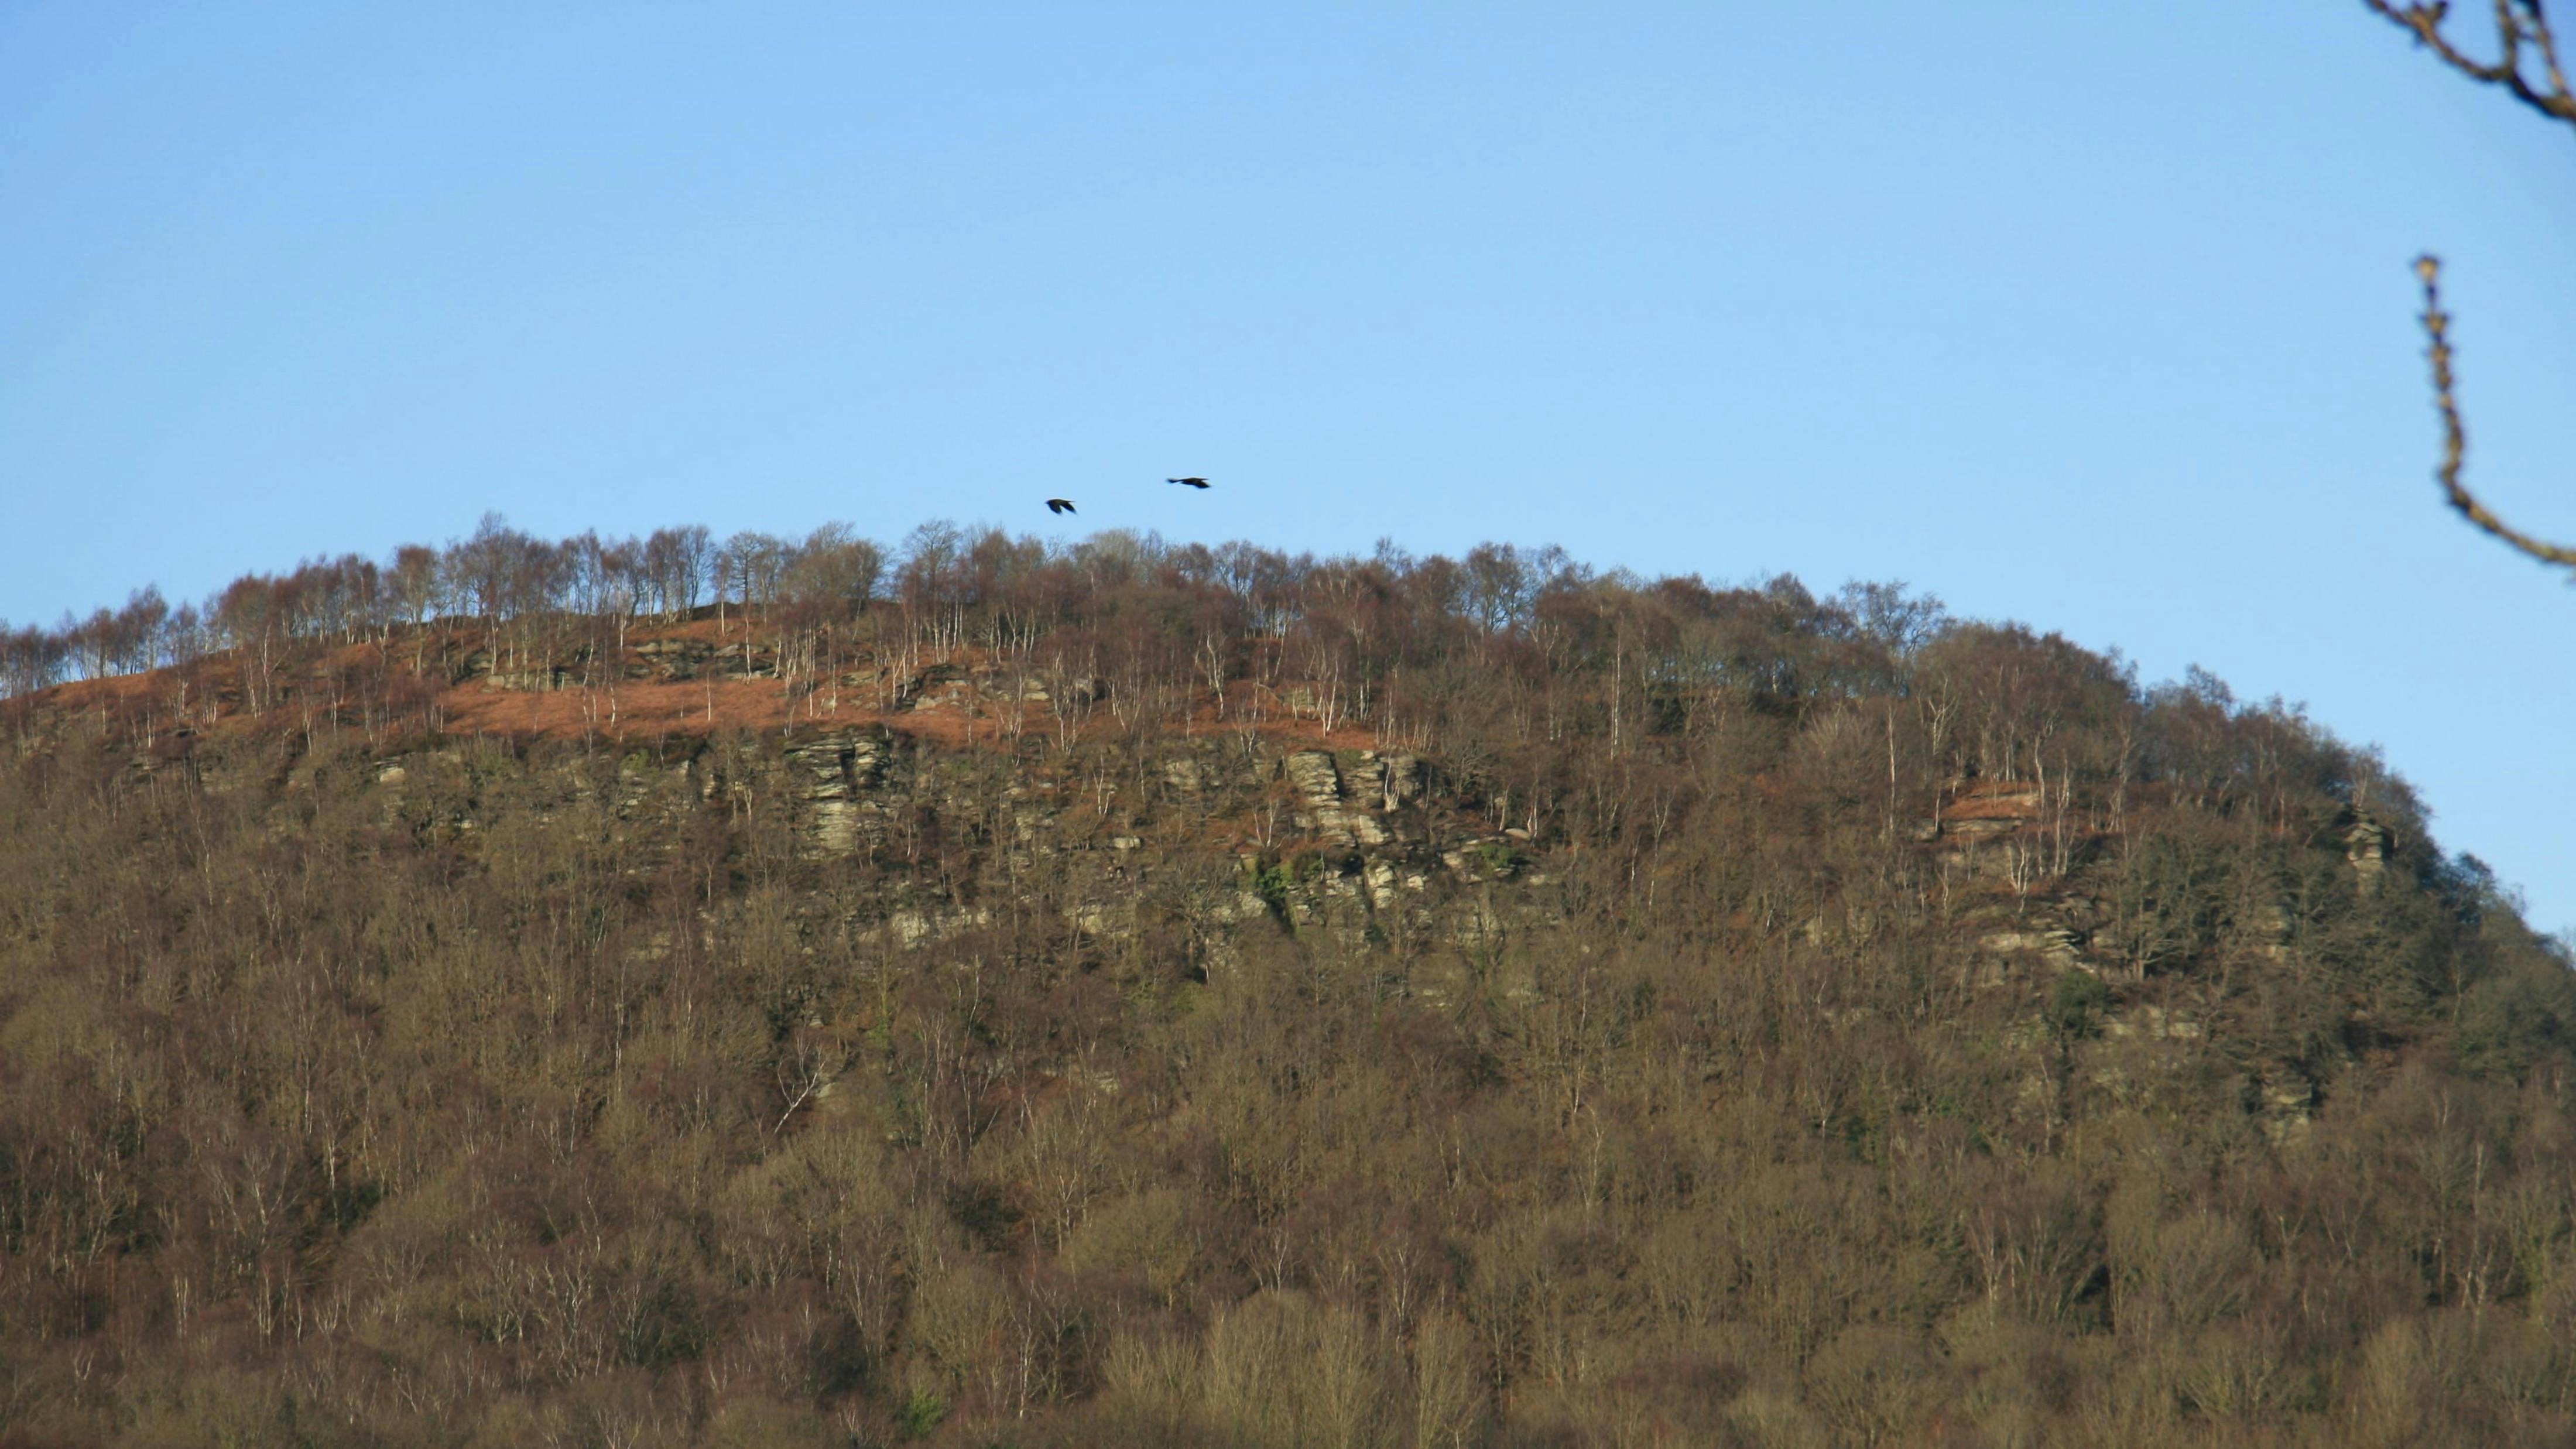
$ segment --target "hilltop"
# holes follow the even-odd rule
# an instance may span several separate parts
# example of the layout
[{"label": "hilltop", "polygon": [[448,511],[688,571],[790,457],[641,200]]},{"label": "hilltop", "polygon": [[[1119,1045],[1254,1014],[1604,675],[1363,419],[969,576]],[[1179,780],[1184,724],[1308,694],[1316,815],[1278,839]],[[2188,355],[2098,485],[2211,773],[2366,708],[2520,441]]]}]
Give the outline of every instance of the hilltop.
[{"label": "hilltop", "polygon": [[538,542],[492,521],[464,543],[239,580],[199,610],[149,595],[66,628],[0,635],[0,1445],[138,1443],[2359,1444],[2530,1442],[2576,1433],[2576,1160],[2569,967],[2473,859],[2440,851],[2404,781],[2279,703],[2243,704],[2210,677],[2144,688],[2121,663],[2024,627],[1961,621],[1899,586],[1644,580],[1514,549],[1324,560],[1109,534],[1065,548],[933,524],[891,551],[850,535]]}]

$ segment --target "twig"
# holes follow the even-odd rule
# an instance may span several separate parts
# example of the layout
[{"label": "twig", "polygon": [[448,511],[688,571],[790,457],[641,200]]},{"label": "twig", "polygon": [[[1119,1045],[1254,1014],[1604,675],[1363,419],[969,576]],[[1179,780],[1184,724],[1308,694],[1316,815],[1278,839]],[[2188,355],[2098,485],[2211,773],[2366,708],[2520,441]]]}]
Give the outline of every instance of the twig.
[{"label": "twig", "polygon": [[2517,550],[2548,564],[2576,568],[2576,548],[2549,543],[2518,531],[2497,518],[2459,480],[2465,452],[2465,434],[2456,403],[2447,331],[2451,318],[2441,309],[2438,288],[2440,261],[2429,253],[2418,258],[2415,265],[2424,287],[2425,307],[2422,320],[2428,339],[2436,406],[2442,420],[2444,436],[2442,459],[2436,473],[2450,505],[2474,525]]},{"label": "twig", "polygon": [[[2481,83],[2498,85],[2541,114],[2576,126],[2576,91],[2571,91],[2541,0],[2494,0],[2494,15],[2498,36],[2498,59],[2491,64],[2478,62],[2452,44],[2441,30],[2451,10],[2447,0],[2411,0],[2402,7],[2391,0],[2363,0],[2368,9],[2411,33],[2451,68]],[[2536,87],[2524,72],[2523,49],[2527,43],[2539,56],[2547,90]]]}]

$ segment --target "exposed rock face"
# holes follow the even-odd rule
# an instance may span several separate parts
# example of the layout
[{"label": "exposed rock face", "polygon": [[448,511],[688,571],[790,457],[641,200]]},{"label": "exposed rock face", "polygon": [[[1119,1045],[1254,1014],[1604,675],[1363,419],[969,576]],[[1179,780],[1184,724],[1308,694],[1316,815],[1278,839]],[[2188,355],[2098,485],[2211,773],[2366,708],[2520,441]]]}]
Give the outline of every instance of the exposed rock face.
[{"label": "exposed rock face", "polygon": [[2062,873],[2088,847],[2081,832],[2068,830],[2063,801],[2052,811],[2051,793],[2035,782],[1971,779],[1953,782],[1948,797],[1931,819],[1908,826],[1905,833],[1915,842],[1934,843],[1945,869],[1973,877],[2005,878],[2018,890],[2040,873]]},{"label": "exposed rock face", "polygon": [[[935,913],[906,908],[895,910],[887,917],[880,939],[890,939],[893,944],[908,949],[990,923],[990,912],[982,908],[953,910]],[[1077,922],[1086,930],[1098,931],[1100,924],[1087,913]]]},{"label": "exposed rock face", "polygon": [[884,773],[887,736],[883,730],[846,730],[794,744],[785,751],[785,764],[806,811],[808,831],[817,852],[845,855],[858,847],[862,840],[860,795],[878,782]]},{"label": "exposed rock face", "polygon": [[1309,803],[1320,807],[1333,805],[1339,801],[1341,792],[1340,779],[1336,763],[1330,752],[1322,750],[1302,750],[1290,754],[1284,762],[1284,769],[1290,780]]},{"label": "exposed rock face", "polygon": [[[1389,835],[1364,805],[1345,802],[1342,777],[1334,756],[1324,750],[1302,750],[1288,755],[1284,766],[1287,776],[1300,795],[1303,804],[1296,817],[1297,824],[1343,846],[1385,844]],[[1362,759],[1354,772],[1366,795],[1379,795],[1383,789],[1381,768],[1374,759]]]},{"label": "exposed rock face", "polygon": [[2266,1075],[2259,1083],[2260,1104],[2266,1133],[2276,1143],[2286,1143],[2306,1133],[2311,1126],[2318,1093],[2314,1083],[2293,1067],[2283,1063]]},{"label": "exposed rock face", "polygon": [[[1050,883],[1019,906],[1060,911],[1068,927],[1112,951],[1132,948],[1149,921],[1186,923],[1193,969],[1225,968],[1246,930],[1322,931],[1351,947],[1444,933],[1479,940],[1511,934],[1533,906],[1517,892],[1489,901],[1472,892],[1515,876],[1523,847],[1460,829],[1425,798],[1421,764],[1303,750],[1265,756],[1202,743],[1138,767],[1154,788],[1132,801],[1112,772],[1012,768],[987,752],[943,750],[881,723],[788,737],[744,733],[626,752],[515,753],[508,744],[449,745],[367,761],[363,780],[387,823],[463,840],[506,818],[606,829],[618,840],[678,848],[680,825],[696,813],[724,812],[740,827],[775,833],[811,861],[873,856],[893,867],[875,893],[859,897],[849,927],[890,950],[909,951],[992,926],[1000,905],[925,894],[913,872],[935,854],[1002,855],[1025,877]],[[1238,874],[1205,875],[1205,843],[1276,778],[1294,788],[1298,837],[1243,853]],[[1438,869],[1444,853],[1476,861],[1460,873]],[[221,752],[207,752],[200,764],[225,769]]]},{"label": "exposed rock face", "polygon": [[899,708],[917,711],[932,711],[970,706],[979,696],[977,681],[969,670],[953,665],[935,664],[896,682],[892,697]]},{"label": "exposed rock face", "polygon": [[1424,797],[1427,787],[1427,771],[1423,761],[1417,756],[1406,754],[1389,757],[1385,760],[1382,781],[1384,809],[1392,810],[1403,805],[1419,803]]},{"label": "exposed rock face", "polygon": [[2035,955],[2058,969],[2093,969],[2080,950],[2083,940],[2080,934],[2063,926],[2034,923],[2018,929],[2000,930],[1986,934],[1979,943],[1985,950],[2006,956]]},{"label": "exposed rock face", "polygon": [[[887,867],[870,890],[846,899],[844,927],[895,951],[916,949],[990,927],[1006,911],[999,897],[960,900],[920,886],[932,859],[1000,861],[1016,880],[1044,882],[1010,909],[1060,912],[1066,925],[1112,952],[1136,949],[1150,931],[1177,930],[1185,965],[1202,976],[1237,959],[1247,932],[1322,932],[1353,950],[1441,938],[1485,947],[1562,918],[1546,894],[1545,847],[1518,830],[1499,834],[1433,795],[1433,773],[1419,757],[1313,749],[1267,752],[1209,738],[1167,742],[1122,782],[1117,765],[1034,750],[1016,765],[991,750],[952,750],[882,721],[780,737],[775,731],[673,739],[616,752],[459,740],[342,765],[356,776],[328,787],[362,789],[384,824],[457,844],[478,840],[499,822],[593,832],[651,855],[685,848],[687,821],[710,813],[815,863],[870,858]],[[281,778],[260,752],[204,748],[189,761],[207,788]],[[1411,961],[1404,989],[1444,1000],[1457,989],[1446,960]],[[1259,800],[1281,784],[1292,797],[1275,825],[1292,829],[1251,843]],[[1229,848],[1239,863],[1210,875],[1208,863]],[[1533,989],[1524,981],[1493,984],[1508,995]]]},{"label": "exposed rock face", "polygon": [[2356,874],[2358,887],[2366,892],[2377,890],[2383,882],[2388,858],[2394,845],[2393,832],[2365,815],[2356,819],[2345,833],[2346,859]]},{"label": "exposed rock face", "polygon": [[2187,1041],[2201,1039],[2206,1033],[2200,1022],[2172,1013],[2157,1005],[2143,1004],[2132,1013],[2112,1013],[2103,1019],[2104,1036],[2120,1039],[2142,1036],[2153,1040]]},{"label": "exposed rock face", "polygon": [[629,677],[686,680],[698,678],[718,652],[711,643],[693,639],[654,639],[633,644],[630,651],[643,657],[645,664],[628,667]]},{"label": "exposed rock face", "polygon": [[2006,834],[2030,824],[2041,816],[2043,803],[2039,787],[2035,783],[2010,781],[1972,781],[1961,784],[1950,802],[1939,812],[1938,833],[1971,841]]}]

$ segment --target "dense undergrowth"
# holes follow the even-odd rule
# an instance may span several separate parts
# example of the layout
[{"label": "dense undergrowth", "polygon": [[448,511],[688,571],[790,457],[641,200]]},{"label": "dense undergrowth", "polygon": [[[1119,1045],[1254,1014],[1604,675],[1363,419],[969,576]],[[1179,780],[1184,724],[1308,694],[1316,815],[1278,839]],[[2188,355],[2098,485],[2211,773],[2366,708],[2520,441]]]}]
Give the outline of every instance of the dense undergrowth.
[{"label": "dense undergrowth", "polygon": [[[1954,622],[1896,590],[1650,583],[1507,555],[1261,564],[1119,539],[809,609],[776,599],[656,655],[642,614],[499,613],[242,637],[159,673],[10,700],[0,781],[0,1443],[477,1444],[2505,1444],[2576,1435],[2576,1000],[2562,947],[2533,937],[2476,862],[2436,851],[2402,782],[2278,705],[2243,707],[2207,678],[2155,689],[2051,635]],[[539,739],[442,734],[438,699],[723,681],[778,696],[760,734],[715,718]],[[811,792],[784,752],[863,715],[890,760],[846,841],[818,848]],[[1383,828],[1335,829],[1282,766],[1297,745],[1419,759],[1419,791],[1353,802]]]}]

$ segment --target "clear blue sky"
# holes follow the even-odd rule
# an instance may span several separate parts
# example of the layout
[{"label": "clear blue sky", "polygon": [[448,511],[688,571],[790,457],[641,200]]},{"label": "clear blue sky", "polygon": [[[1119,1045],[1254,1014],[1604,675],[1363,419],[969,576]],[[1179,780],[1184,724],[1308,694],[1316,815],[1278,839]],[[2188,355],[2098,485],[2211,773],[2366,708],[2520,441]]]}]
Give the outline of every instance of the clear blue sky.
[{"label": "clear blue sky", "polygon": [[[49,620],[151,581],[191,597],[244,570],[464,533],[487,507],[545,534],[690,522],[791,531],[839,517],[890,541],[931,515],[1052,532],[1042,496],[1080,499],[1080,523],[1320,550],[1453,550],[1498,536],[1650,572],[1908,579],[1972,615],[2018,619],[2133,656],[2151,681],[2201,663],[2250,696],[2286,695],[2348,740],[2378,743],[2433,804],[2443,844],[2488,858],[2549,930],[2576,923],[2576,592],[2460,528],[2438,509],[2410,259],[2428,246],[2449,258],[2476,480],[2510,517],[2576,537],[2576,137],[2438,70],[2354,0],[2102,5],[1178,6],[14,4],[0,10],[0,617]],[[1220,480],[1202,496],[1157,481],[1185,470]]]}]

